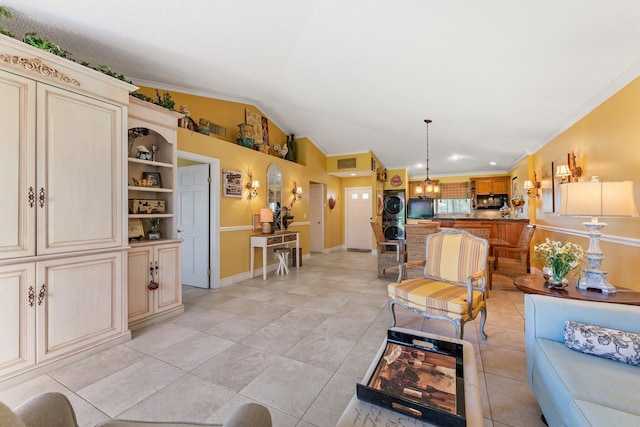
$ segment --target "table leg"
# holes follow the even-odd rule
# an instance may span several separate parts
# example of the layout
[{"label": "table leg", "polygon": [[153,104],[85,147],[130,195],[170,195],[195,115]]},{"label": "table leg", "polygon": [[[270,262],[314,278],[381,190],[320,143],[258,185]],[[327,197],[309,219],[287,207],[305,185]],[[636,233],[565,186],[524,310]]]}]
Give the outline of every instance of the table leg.
[{"label": "table leg", "polygon": [[267,247],[263,247],[262,249],[263,255],[263,280],[266,280],[267,278]]},{"label": "table leg", "polygon": [[251,264],[250,273],[250,278],[253,278],[254,276],[254,264],[255,252],[255,248],[253,245],[251,248],[250,261],[251,259],[250,266]]}]

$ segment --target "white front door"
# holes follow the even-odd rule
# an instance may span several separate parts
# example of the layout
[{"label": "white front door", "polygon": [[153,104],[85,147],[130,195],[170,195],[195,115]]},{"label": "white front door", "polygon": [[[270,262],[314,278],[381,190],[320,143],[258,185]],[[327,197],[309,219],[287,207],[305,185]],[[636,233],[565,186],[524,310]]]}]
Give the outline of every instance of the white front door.
[{"label": "white front door", "polygon": [[309,219],[310,223],[310,252],[323,252],[324,246],[324,226],[323,222],[324,202],[324,184],[311,184],[309,201],[310,215]]},{"label": "white front door", "polygon": [[346,209],[346,228],[345,232],[347,249],[351,249],[372,250],[372,231],[370,223],[372,219],[373,200],[371,187],[353,187],[345,189]]},{"label": "white front door", "polygon": [[177,220],[179,236],[183,240],[182,249],[182,284],[204,288],[210,288],[209,274],[209,163],[191,166],[178,167],[178,205]]}]

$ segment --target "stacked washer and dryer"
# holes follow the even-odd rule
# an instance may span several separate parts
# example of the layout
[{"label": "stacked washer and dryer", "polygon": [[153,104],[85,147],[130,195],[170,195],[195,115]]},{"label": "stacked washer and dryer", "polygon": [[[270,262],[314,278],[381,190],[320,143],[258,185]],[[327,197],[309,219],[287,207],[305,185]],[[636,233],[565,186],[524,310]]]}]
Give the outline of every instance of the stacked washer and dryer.
[{"label": "stacked washer and dryer", "polygon": [[405,239],[405,194],[404,190],[386,190],[383,194],[383,211],[382,222],[383,232],[387,240],[401,240]]}]

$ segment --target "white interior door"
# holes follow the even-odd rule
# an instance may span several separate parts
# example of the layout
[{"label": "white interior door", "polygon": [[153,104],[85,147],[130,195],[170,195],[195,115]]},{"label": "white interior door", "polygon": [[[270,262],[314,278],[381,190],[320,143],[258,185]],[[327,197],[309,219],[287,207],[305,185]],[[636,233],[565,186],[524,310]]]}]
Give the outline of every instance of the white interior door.
[{"label": "white interior door", "polygon": [[310,252],[323,252],[324,248],[324,223],[323,219],[324,207],[324,184],[310,184],[310,205]]},{"label": "white interior door", "polygon": [[210,269],[209,260],[209,163],[190,166],[178,167],[178,209],[177,218],[179,237],[183,239],[182,248],[182,284],[204,288],[210,288],[209,273]]},{"label": "white interior door", "polygon": [[353,187],[345,189],[346,211],[346,228],[345,232],[347,249],[372,250],[372,231],[370,223],[372,218],[373,201],[372,196],[372,187]]}]

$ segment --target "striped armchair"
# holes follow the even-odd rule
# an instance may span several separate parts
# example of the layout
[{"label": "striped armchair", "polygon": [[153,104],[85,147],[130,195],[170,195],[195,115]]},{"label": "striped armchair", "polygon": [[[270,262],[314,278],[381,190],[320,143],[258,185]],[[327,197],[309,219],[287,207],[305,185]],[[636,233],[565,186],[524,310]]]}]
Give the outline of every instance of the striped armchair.
[{"label": "striped armchair", "polygon": [[[473,319],[481,312],[481,336],[486,340],[487,336],[484,330],[486,315],[485,291],[488,244],[486,240],[457,229],[444,229],[440,232],[427,235],[426,242],[426,260],[410,262],[402,264],[398,282],[388,284],[389,307],[393,320],[392,327],[396,325],[395,305],[397,305],[428,318],[439,318],[453,323],[458,338],[463,339],[464,323]],[[401,279],[407,276],[406,269],[423,268],[423,277],[405,280]]]}]

